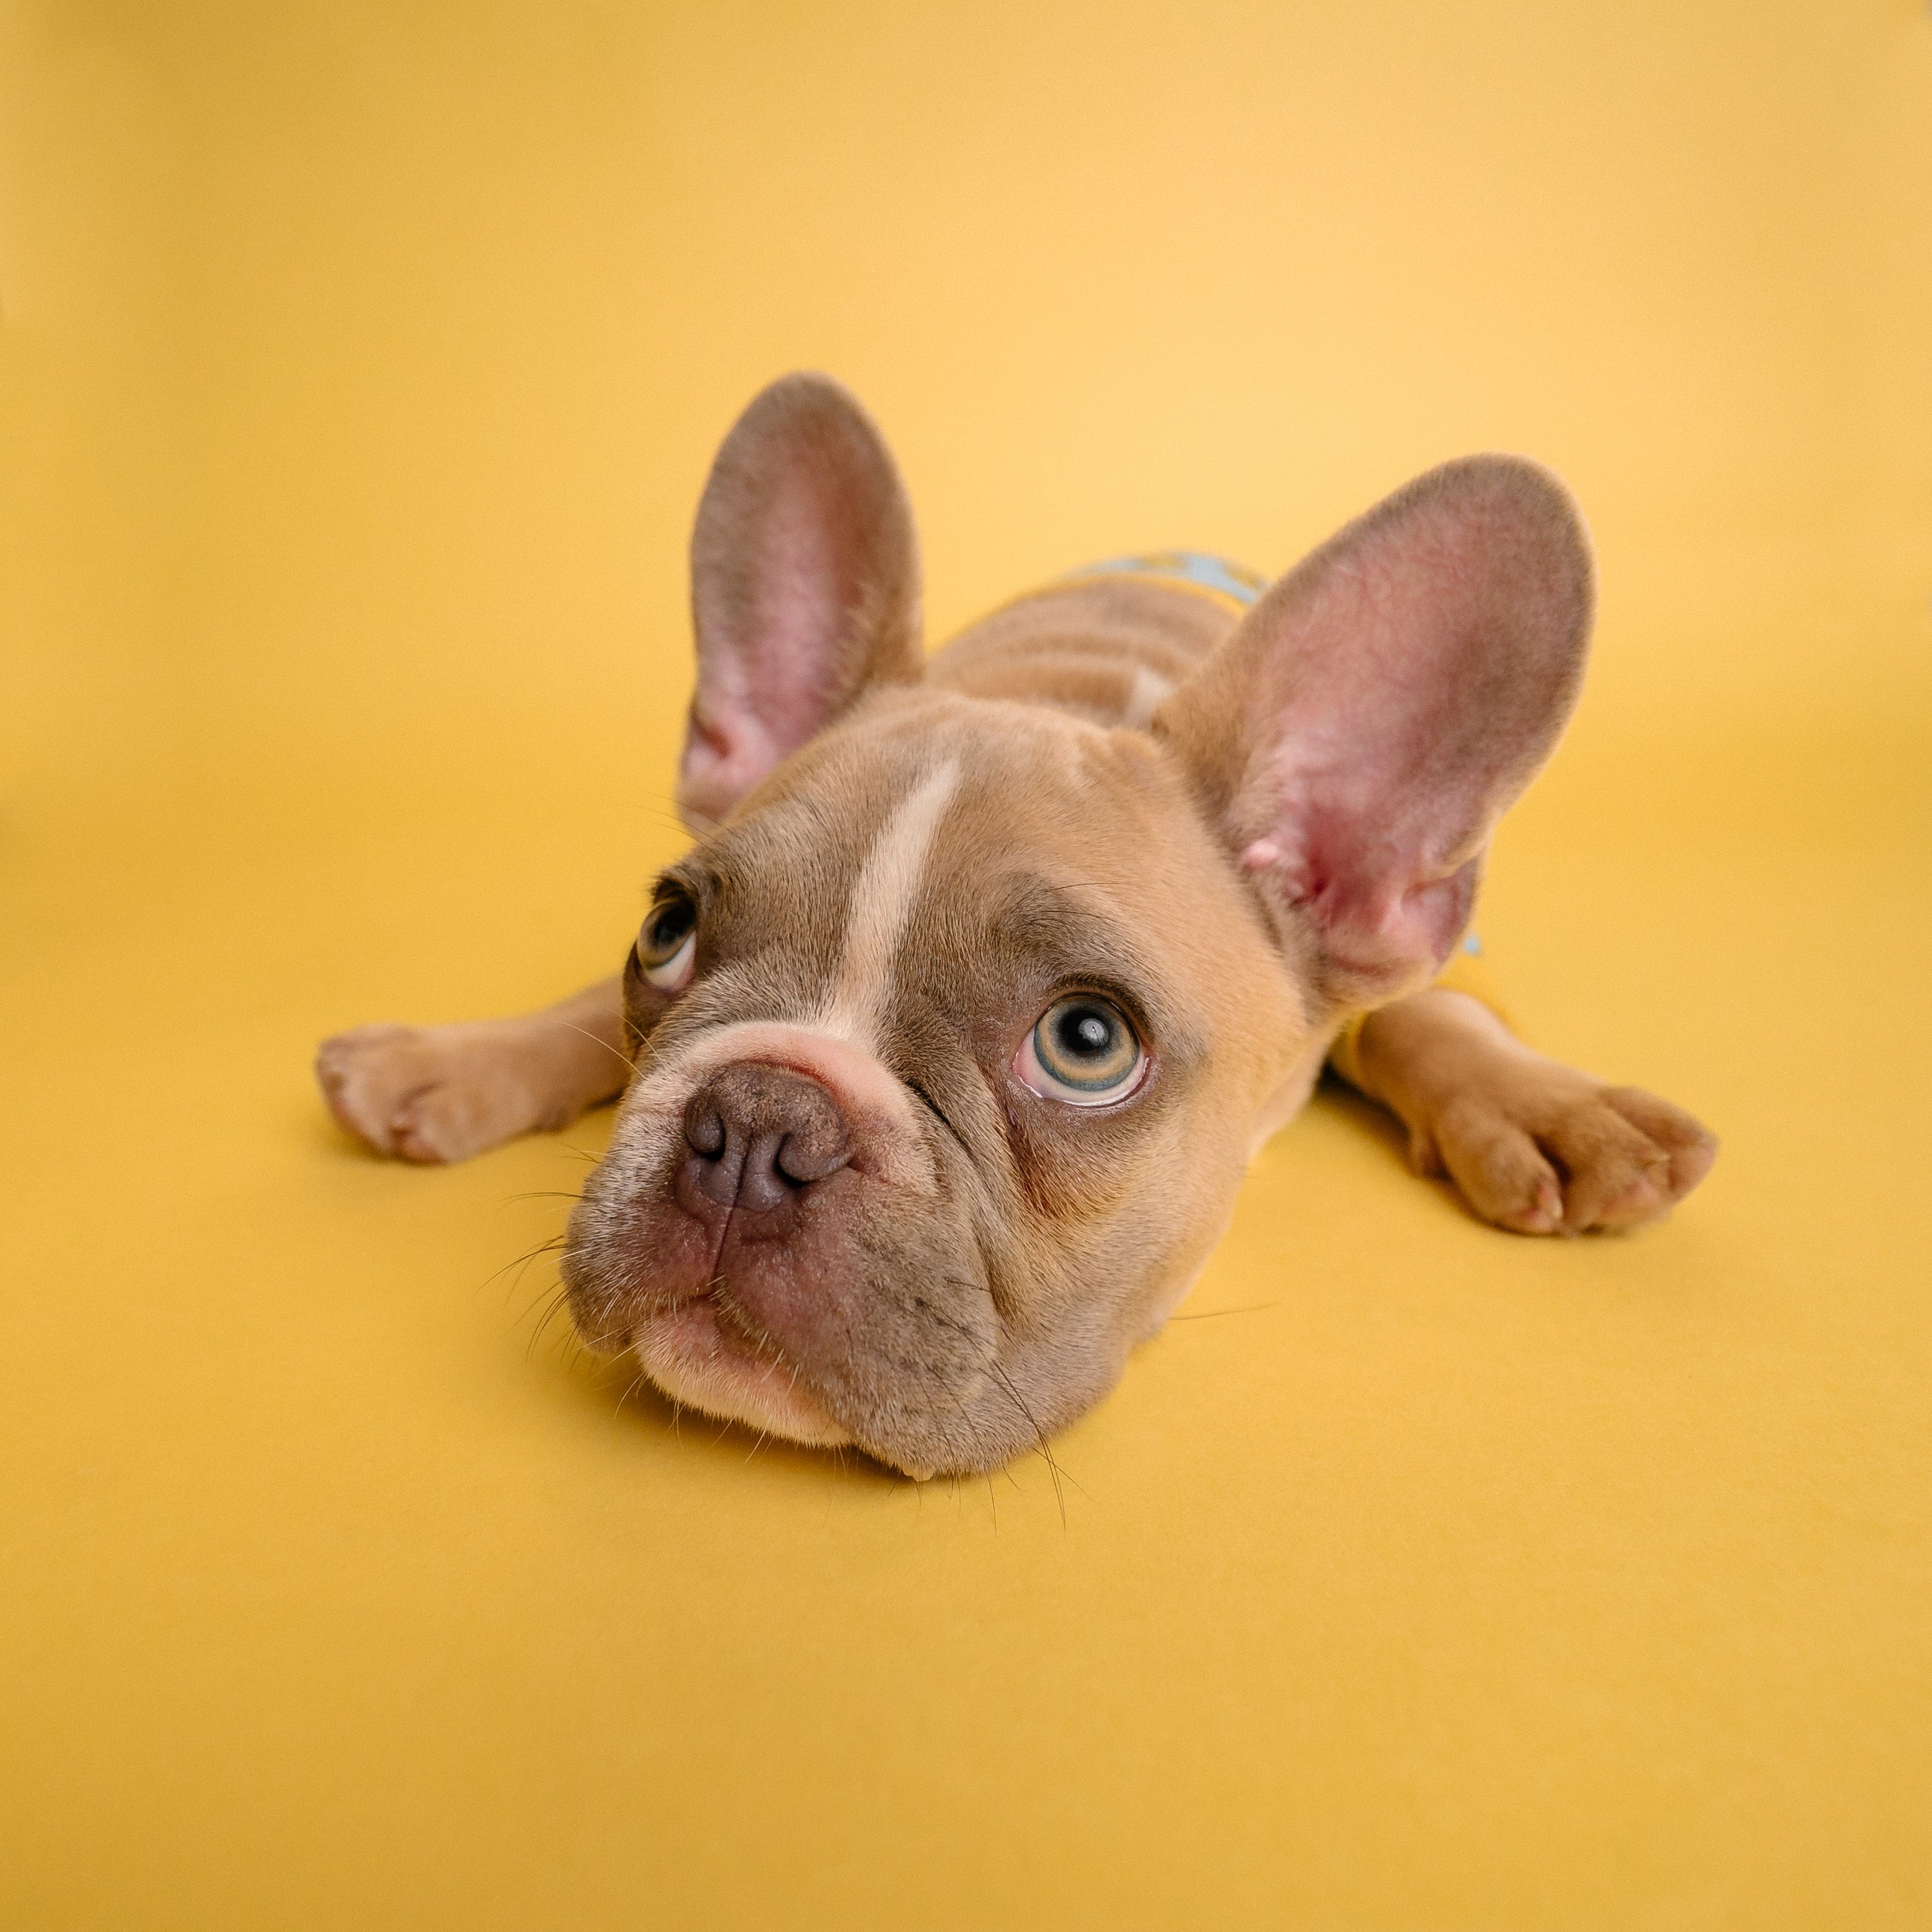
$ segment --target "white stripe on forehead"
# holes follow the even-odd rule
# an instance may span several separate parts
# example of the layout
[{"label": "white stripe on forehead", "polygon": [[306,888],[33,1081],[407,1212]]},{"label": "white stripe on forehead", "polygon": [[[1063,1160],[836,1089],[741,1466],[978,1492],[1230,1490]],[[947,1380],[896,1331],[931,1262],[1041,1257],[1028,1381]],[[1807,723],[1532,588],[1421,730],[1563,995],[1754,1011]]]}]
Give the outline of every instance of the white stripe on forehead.
[{"label": "white stripe on forehead", "polygon": [[892,991],[892,966],[922,880],[933,836],[959,781],[958,760],[950,758],[932,770],[896,806],[879,832],[861,865],[849,904],[843,949],[838,970],[816,1023],[827,1031],[871,1052],[879,1050],[877,1036]]}]

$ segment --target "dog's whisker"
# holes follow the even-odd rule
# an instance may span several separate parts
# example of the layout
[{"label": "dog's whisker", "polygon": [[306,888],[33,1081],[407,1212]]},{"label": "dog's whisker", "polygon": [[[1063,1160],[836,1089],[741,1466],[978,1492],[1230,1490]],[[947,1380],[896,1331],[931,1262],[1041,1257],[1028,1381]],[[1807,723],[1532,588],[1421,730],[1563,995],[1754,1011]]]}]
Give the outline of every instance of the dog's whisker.
[{"label": "dog's whisker", "polygon": [[560,1020],[552,1022],[579,1034],[613,1055],[635,1077],[638,1070],[635,1061],[608,1040],[574,1022]]},{"label": "dog's whisker", "polygon": [[1279,1306],[1277,1302],[1270,1301],[1228,1308],[1179,1312],[1167,1318],[1170,1322],[1220,1318],[1224,1316],[1244,1315],[1271,1310]]},{"label": "dog's whisker", "polygon": [[515,1293],[529,1268],[544,1254],[558,1250],[565,1244],[567,1237],[562,1233],[554,1234],[494,1271],[481,1286],[485,1289],[513,1269],[517,1271],[505,1294],[506,1300]]}]

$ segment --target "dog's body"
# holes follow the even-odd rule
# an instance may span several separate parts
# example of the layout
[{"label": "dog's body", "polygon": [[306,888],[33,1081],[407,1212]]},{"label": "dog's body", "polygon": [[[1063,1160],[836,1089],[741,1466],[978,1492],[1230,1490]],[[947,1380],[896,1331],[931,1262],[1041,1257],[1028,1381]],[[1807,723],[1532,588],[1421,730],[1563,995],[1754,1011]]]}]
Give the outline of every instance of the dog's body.
[{"label": "dog's body", "polygon": [[1477,458],[1432,472],[1345,531],[1244,611],[1241,587],[1178,559],[1091,572],[1018,599],[924,659],[910,515],[889,455],[856,404],[822,378],[789,377],[754,402],[718,455],[692,542],[700,673],[679,796],[699,843],[665,878],[625,974],[542,1015],[476,1026],[364,1028],[325,1046],[320,1072],[337,1116],[380,1149],[417,1160],[453,1160],[625,1092],[611,1145],[573,1217],[564,1268],[579,1329],[598,1348],[628,1352],[672,1397],[806,1442],[853,1442],[911,1474],[983,1468],[1037,1442],[1096,1401],[1185,1293],[1223,1227],[1251,1151],[1302,1103],[1345,1028],[1339,1070],[1406,1122],[1418,1169],[1448,1172],[1486,1219],[1529,1233],[1630,1226],[1662,1214],[1708,1169],[1715,1143],[1684,1114],[1531,1054],[1479,1003],[1429,983],[1466,928],[1489,831],[1555,743],[1580,680],[1591,597],[1587,551],[1568,500],[1545,474],[1511,458]]}]

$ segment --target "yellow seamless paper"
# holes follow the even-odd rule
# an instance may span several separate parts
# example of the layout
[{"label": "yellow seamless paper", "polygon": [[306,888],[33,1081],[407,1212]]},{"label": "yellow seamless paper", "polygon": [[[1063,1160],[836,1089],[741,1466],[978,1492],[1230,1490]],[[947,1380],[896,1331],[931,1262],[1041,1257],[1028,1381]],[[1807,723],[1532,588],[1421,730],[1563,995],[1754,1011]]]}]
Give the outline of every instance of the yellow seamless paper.
[{"label": "yellow seamless paper", "polygon": [[[1927,646],[1932,642],[1932,24],[1912,5],[1309,9],[352,4],[0,8],[0,841],[9,1477],[0,1588],[0,1920],[22,1926],[717,1925],[1912,1928],[1929,1919],[1927,1365]],[[1112,1400],[1040,1459],[980,1486],[923,1488],[674,1417],[543,1328],[554,1237],[604,1120],[446,1172],[381,1166],[334,1135],[308,1085],[314,1041],[357,1021],[493,1012],[551,998],[618,958],[677,836],[666,796],[688,682],[682,545],[710,448],[759,383],[794,364],[828,367],[868,398],[904,460],[921,517],[934,636],[1073,561],[1182,542],[1276,569],[1407,475],[1470,448],[1522,448],[1562,472],[1593,520],[1604,588],[1596,664],[1571,736],[1499,839],[1479,916],[1514,1013],[1539,1046],[1683,1100],[1726,1138],[1717,1174],[1669,1226],[1626,1241],[1513,1240],[1403,1172],[1398,1136],[1343,1094],[1327,1095],[1264,1153],[1210,1270]]]}]

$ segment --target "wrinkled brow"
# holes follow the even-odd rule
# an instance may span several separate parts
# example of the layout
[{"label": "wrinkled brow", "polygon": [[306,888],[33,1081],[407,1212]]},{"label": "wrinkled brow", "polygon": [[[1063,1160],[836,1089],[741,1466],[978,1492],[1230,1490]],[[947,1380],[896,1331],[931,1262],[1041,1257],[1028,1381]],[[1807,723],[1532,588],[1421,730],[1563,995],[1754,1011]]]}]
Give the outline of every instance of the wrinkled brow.
[{"label": "wrinkled brow", "polygon": [[997,944],[1033,964],[1043,979],[1077,983],[1120,995],[1158,1032],[1170,1036],[1186,1032],[1184,1019],[1136,936],[1097,886],[1058,883],[1034,872],[1018,872],[1001,878],[988,896],[992,904],[988,919]]}]

